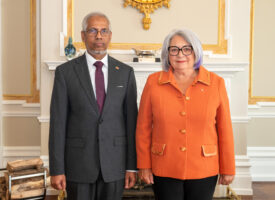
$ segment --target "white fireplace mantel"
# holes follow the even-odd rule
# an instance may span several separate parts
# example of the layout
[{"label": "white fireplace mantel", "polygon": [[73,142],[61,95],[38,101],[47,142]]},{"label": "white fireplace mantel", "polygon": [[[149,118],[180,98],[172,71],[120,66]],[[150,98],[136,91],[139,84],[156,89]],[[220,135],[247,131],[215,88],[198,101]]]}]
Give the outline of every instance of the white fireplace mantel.
[{"label": "white fireplace mantel", "polygon": [[[248,63],[244,62],[226,63],[222,62],[220,63],[216,62],[214,63],[204,63],[204,65],[207,69],[211,71],[219,74],[220,73],[227,74],[228,76],[233,75],[237,72],[244,71],[246,66],[248,66]],[[145,63],[131,62],[127,62],[125,63],[133,67],[135,71],[140,72],[153,72],[160,71],[161,69],[161,63],[149,63],[143,62]],[[56,68],[58,66],[66,62],[67,61],[45,61],[49,70],[53,72]]]}]

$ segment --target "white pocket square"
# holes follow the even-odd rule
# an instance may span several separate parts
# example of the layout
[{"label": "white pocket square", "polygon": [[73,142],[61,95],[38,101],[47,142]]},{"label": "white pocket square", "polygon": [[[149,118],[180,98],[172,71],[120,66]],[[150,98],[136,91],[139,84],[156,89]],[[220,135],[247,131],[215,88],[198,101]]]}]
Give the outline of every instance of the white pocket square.
[{"label": "white pocket square", "polygon": [[119,85],[116,87],[120,88],[125,87],[123,85]]}]

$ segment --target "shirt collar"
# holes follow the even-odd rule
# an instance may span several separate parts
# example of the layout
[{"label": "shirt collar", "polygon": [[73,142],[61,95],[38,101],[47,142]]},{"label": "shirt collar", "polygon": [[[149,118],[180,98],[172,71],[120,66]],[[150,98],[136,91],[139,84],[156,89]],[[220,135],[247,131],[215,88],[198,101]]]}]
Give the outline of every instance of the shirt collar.
[{"label": "shirt collar", "polygon": [[[97,61],[99,60],[97,60],[86,51],[85,53],[86,57],[88,63],[93,66],[96,61]],[[108,54],[106,54],[100,61],[103,62],[104,66],[108,67]]]},{"label": "shirt collar", "polygon": [[161,71],[159,78],[159,84],[164,84],[172,82],[173,78],[173,76],[172,67],[170,67],[168,71]]},{"label": "shirt collar", "polygon": [[210,72],[202,66],[201,67],[200,65],[199,72],[193,83],[194,84],[198,82],[200,82],[206,84],[206,85],[210,85],[211,81],[210,74]]},{"label": "shirt collar", "polygon": [[[210,85],[210,72],[207,70],[202,66],[200,66],[198,74],[195,79],[193,83],[194,84],[196,84],[198,82],[205,83],[203,84]],[[173,82],[174,80],[172,68],[171,66],[168,71],[169,72],[163,71],[161,71],[159,78],[159,84],[164,84]]]}]

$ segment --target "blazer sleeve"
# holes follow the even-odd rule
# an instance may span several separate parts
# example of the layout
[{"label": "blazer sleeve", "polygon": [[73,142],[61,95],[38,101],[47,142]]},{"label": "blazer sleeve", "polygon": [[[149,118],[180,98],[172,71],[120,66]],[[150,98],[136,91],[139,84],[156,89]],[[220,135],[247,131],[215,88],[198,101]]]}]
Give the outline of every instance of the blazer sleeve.
[{"label": "blazer sleeve", "polygon": [[66,126],[68,107],[68,101],[66,83],[60,67],[58,67],[55,72],[55,76],[53,89],[51,101],[50,112],[50,122],[49,145],[49,159],[50,175],[56,175],[65,174],[64,162],[65,146],[66,130]]},{"label": "blazer sleeve", "polygon": [[151,140],[153,120],[152,106],[151,103],[151,94],[150,77],[149,77],[144,88],[141,99],[140,104],[137,123],[136,136],[136,140],[137,146],[136,144],[137,154],[137,167],[140,169],[151,169]]},{"label": "blazer sleeve", "polygon": [[220,104],[217,111],[217,115],[216,119],[217,123],[216,125],[218,134],[219,158],[219,166],[220,174],[230,175],[234,175],[235,173],[235,163],[234,146],[234,142],[232,126],[228,97],[226,91],[224,80],[221,78],[219,81],[219,92]]},{"label": "blazer sleeve", "polygon": [[126,93],[126,97],[124,103],[124,112],[126,124],[127,138],[127,145],[128,143],[127,150],[127,158],[126,169],[129,170],[136,170],[136,159],[135,138],[136,122],[137,118],[137,93],[136,82],[134,72],[132,68],[131,69],[129,75],[128,84]]}]

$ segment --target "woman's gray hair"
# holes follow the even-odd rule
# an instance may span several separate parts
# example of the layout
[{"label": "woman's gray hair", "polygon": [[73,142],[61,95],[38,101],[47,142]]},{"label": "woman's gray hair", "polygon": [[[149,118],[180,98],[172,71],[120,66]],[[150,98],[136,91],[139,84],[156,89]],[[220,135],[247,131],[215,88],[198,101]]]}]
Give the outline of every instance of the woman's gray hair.
[{"label": "woman's gray hair", "polygon": [[168,47],[170,46],[170,43],[173,37],[177,35],[182,37],[187,42],[192,46],[195,56],[195,60],[194,69],[199,69],[200,65],[202,64],[203,58],[203,52],[201,43],[196,34],[191,31],[187,29],[183,28],[184,29],[176,29],[171,31],[166,37],[163,43],[161,54],[162,63],[162,67],[164,71],[168,71],[170,66],[169,57]]},{"label": "woman's gray hair", "polygon": [[111,26],[110,21],[106,15],[100,12],[92,12],[88,14],[87,14],[84,18],[82,22],[82,31],[86,31],[88,25],[88,21],[91,17],[98,16],[103,17],[107,20],[108,24],[109,31],[110,29],[111,31]]}]

